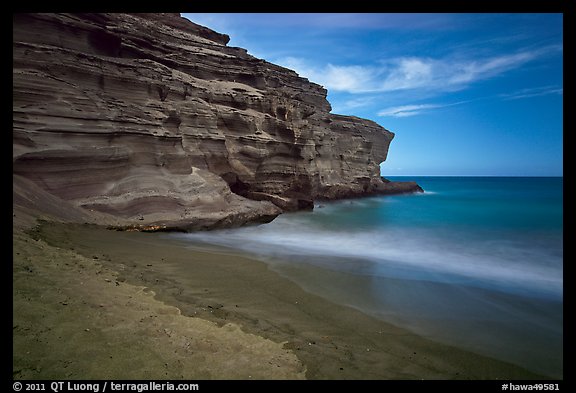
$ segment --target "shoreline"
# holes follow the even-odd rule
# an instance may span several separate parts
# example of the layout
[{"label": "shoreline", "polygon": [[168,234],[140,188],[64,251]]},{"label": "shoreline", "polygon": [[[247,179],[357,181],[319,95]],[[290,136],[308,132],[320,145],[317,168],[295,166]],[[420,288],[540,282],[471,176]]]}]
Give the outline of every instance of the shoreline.
[{"label": "shoreline", "polygon": [[[101,327],[92,344],[97,346],[108,343],[115,337],[118,347],[102,347],[100,370],[118,370],[134,348],[128,344],[136,339],[130,330],[142,324],[133,314],[146,304],[152,315],[143,319],[151,324],[139,340],[140,350],[146,350],[145,364],[148,374],[132,370],[122,378],[163,378],[162,370],[150,371],[159,356],[171,371],[165,378],[190,379],[248,379],[247,375],[238,375],[236,360],[253,366],[250,379],[487,379],[548,379],[516,366],[432,341],[377,319],[350,307],[341,306],[305,291],[289,280],[269,269],[265,263],[236,254],[193,250],[181,246],[179,242],[148,233],[111,231],[92,225],[44,223],[26,233],[14,232],[15,297],[14,318],[23,322],[14,331],[15,369],[27,362],[30,369],[41,349],[52,354],[53,374],[20,371],[14,378],[67,377],[65,371],[72,366],[58,365],[58,354],[47,349],[60,345],[50,332],[68,326],[80,332],[68,341],[69,352],[84,351],[86,329],[76,315],[68,313],[73,302],[80,312],[108,312],[110,327]],[[51,302],[49,306],[62,309],[52,319],[36,321],[42,326],[28,325],[28,332],[21,327],[33,316],[25,312],[35,303],[21,299],[23,282],[16,279],[17,274],[25,275],[28,286],[42,285],[42,302],[77,287],[88,289],[74,298]],[[31,281],[25,268],[38,269],[56,254],[61,262]],[[206,347],[201,340],[192,341],[181,338],[208,332],[214,345]],[[44,248],[23,259],[19,256],[31,241]],[[111,293],[131,289],[132,300],[125,303]],[[86,365],[78,364],[75,370],[77,377],[85,377]],[[90,304],[100,296],[108,297],[109,305]],[[17,347],[29,349],[28,357],[15,355]],[[75,258],[84,267],[69,271]],[[39,349],[31,347],[30,342],[44,340]],[[182,355],[188,351],[196,355],[195,362]],[[267,350],[250,352],[257,345]],[[74,277],[75,272],[81,270],[82,276]],[[60,275],[62,268],[69,273]],[[105,270],[108,281],[101,275]],[[114,336],[123,330],[125,335]],[[205,371],[210,364],[212,372]],[[93,293],[97,287],[101,294]],[[242,363],[245,370],[251,369]]]}]

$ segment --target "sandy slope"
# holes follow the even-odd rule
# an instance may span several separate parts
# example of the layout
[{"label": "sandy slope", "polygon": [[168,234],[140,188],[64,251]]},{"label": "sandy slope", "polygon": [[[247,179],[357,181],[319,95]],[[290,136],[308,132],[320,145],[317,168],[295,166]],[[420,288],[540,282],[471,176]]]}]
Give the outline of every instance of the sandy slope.
[{"label": "sandy slope", "polygon": [[72,251],[50,246],[41,240],[35,240],[18,230],[13,237],[14,264],[13,285],[13,374],[16,379],[231,379],[303,379],[305,369],[295,355],[277,343],[252,334],[242,332],[237,325],[229,323],[221,327],[204,319],[182,316],[179,309],[154,299],[154,292],[143,287],[117,282],[117,273],[102,265],[97,259],[87,258]]},{"label": "sandy slope", "polygon": [[189,249],[158,234],[117,232],[90,225],[45,223],[38,227],[24,231],[16,227],[13,238],[14,263],[13,370],[15,378],[124,378],[227,379],[480,379],[521,379],[538,377],[518,367],[434,342],[370,317],[354,309],[337,305],[309,293],[267,268],[263,263],[225,252],[217,253]]}]

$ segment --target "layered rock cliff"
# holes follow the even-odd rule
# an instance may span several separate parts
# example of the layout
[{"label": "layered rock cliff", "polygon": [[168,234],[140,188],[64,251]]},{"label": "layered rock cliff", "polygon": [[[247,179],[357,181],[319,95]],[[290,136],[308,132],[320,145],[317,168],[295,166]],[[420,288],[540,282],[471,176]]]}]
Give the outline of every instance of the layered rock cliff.
[{"label": "layered rock cliff", "polygon": [[13,14],[13,174],[19,185],[29,184],[86,212],[94,211],[120,227],[191,230],[269,221],[283,211],[312,207],[315,199],[330,199],[373,194],[422,191],[415,183],[386,183],[380,179],[379,164],[385,160],[393,134],[372,121],[331,114],[325,88],[298,76],[295,72],[253,57],[243,49],[227,46],[229,37],[193,23],[177,14]]}]

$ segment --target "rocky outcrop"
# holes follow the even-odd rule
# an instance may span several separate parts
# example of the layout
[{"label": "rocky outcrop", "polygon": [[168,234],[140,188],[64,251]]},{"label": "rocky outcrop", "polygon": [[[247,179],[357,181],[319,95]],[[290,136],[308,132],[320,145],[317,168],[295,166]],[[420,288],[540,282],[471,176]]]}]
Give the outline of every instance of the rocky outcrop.
[{"label": "rocky outcrop", "polygon": [[394,134],[368,120],[331,114],[325,88],[298,76],[295,72],[250,56],[244,49],[227,46],[229,37],[193,23],[175,14],[13,14],[13,173],[52,195],[87,211],[97,211],[120,227],[193,230],[268,221],[283,211],[312,207],[315,199],[330,199],[381,193],[419,191],[416,183],[392,184],[380,180],[379,165],[384,160]]}]

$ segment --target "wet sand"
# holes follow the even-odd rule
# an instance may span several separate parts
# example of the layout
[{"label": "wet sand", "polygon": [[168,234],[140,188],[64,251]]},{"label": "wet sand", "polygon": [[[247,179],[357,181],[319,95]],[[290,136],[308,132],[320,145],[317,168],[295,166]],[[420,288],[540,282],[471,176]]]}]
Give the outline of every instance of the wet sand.
[{"label": "wet sand", "polygon": [[305,291],[292,282],[269,269],[266,264],[234,253],[195,250],[157,233],[118,232],[91,225],[45,223],[31,230],[14,232],[13,319],[13,372],[16,379],[50,378],[185,379],[517,379],[547,378],[510,364],[431,341],[367,315],[353,308],[338,305]]}]

